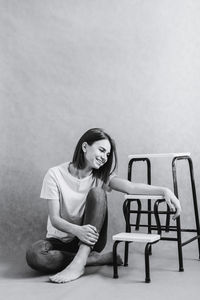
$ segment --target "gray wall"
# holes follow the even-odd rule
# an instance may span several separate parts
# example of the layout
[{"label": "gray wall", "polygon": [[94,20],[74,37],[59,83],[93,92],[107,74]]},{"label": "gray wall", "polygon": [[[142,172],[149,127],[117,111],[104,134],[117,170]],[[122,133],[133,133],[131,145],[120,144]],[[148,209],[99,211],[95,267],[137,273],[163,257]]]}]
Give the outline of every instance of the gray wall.
[{"label": "gray wall", "polygon": [[[1,112],[0,121],[1,129],[0,166],[1,177],[0,186],[1,191],[0,232],[1,253],[12,254],[22,253],[29,244],[45,235],[46,218],[47,214],[45,201],[39,199],[40,191],[43,177],[48,168],[63,162],[70,160],[77,140],[84,131],[92,127],[104,127],[115,139],[118,147],[119,165],[119,175],[126,178],[127,166],[127,154],[134,153],[183,152],[190,151],[194,162],[198,196],[200,196],[199,184],[200,176],[199,160],[200,156],[199,130],[200,92],[199,82],[200,68],[200,3],[194,0],[147,0],[109,0],[62,1],[0,0],[0,23]],[[182,224],[193,224],[190,187],[188,180],[187,164],[181,164],[179,175],[180,185],[180,196],[184,209]],[[123,196],[113,191],[109,196],[110,221],[109,226],[109,244],[111,241],[111,235],[124,228],[121,207]],[[169,161],[165,160],[160,163],[154,161],[153,184],[172,186]],[[142,181],[144,168],[137,169],[136,180]]]}]

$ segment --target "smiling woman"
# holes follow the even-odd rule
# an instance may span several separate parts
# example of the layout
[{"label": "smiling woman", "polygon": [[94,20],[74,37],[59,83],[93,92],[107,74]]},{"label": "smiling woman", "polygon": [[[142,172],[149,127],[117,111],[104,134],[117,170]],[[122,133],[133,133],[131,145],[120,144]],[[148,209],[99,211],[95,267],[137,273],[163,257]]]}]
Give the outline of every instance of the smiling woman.
[{"label": "smiling woman", "polygon": [[[72,162],[74,166],[77,170],[83,170],[83,173],[85,173],[87,163],[89,168],[92,168],[92,170],[94,177],[98,178],[105,182],[106,182],[115,169],[117,165],[117,157],[115,143],[113,139],[103,130],[98,128],[94,128],[85,132],[78,142],[75,150]],[[91,159],[90,155],[94,155],[93,167],[91,164]]]},{"label": "smiling woman", "polygon": [[88,154],[85,157],[85,162],[89,169],[98,169],[106,163],[108,159],[110,151],[111,145],[110,147],[110,143],[108,140],[104,139],[93,143],[91,146],[89,145],[85,142],[82,147],[84,152]]},{"label": "smiling woman", "polygon": [[[36,242],[28,249],[26,254],[27,262],[32,268],[45,273],[59,273],[50,277],[50,281],[58,283],[64,283],[78,278],[84,274],[85,266],[96,265],[112,264],[112,252],[101,254],[99,253],[105,248],[107,237],[107,201],[106,192],[110,189],[130,194],[153,194],[163,195],[171,209],[175,212],[175,217],[179,216],[181,209],[179,201],[169,189],[165,188],[130,182],[124,179],[119,178],[114,172],[117,165],[117,157],[115,144],[113,139],[103,130],[99,128],[93,128],[84,133],[78,142],[71,162],[64,163],[58,166],[49,169],[44,178],[40,198],[47,199],[49,212],[47,224],[47,235],[45,239]],[[118,263],[121,264],[122,260],[118,256]]]}]

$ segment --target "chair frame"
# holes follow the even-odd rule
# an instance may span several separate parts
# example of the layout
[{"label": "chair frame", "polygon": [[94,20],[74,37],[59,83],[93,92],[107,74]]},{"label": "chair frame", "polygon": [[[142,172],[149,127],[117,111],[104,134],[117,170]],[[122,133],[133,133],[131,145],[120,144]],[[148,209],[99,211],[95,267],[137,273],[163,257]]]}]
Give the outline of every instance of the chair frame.
[{"label": "chair frame", "polygon": [[[113,245],[113,278],[118,278],[118,274],[117,255],[117,247],[120,242],[125,242],[125,249],[127,249],[127,252],[125,252],[126,258],[125,256],[124,262],[124,266],[128,266],[128,245],[131,243],[133,243],[133,241],[119,240],[115,240],[114,244]],[[152,245],[159,242],[160,240],[159,238],[158,240],[151,242],[147,242],[145,246],[144,257],[145,255],[145,281],[146,283],[150,283],[151,282],[150,273],[150,261],[149,257],[151,254],[151,249]],[[159,218],[158,205],[159,201],[165,201],[161,199],[155,202],[154,207],[155,218],[158,230],[158,234],[160,235],[161,233],[160,222]],[[127,222],[126,225],[128,226]],[[127,227],[130,228],[130,227],[131,226]]]},{"label": "chair frame", "polygon": [[[198,243],[199,259],[200,259],[200,228],[198,208],[195,183],[193,164],[190,154],[186,153],[187,154],[175,154],[172,159],[172,173],[174,193],[178,199],[178,191],[177,168],[177,162],[181,160],[185,160],[188,162],[192,192],[193,200],[194,212],[196,227],[195,229],[187,228],[182,229],[181,226],[180,215],[176,220],[176,226],[170,226],[170,210],[168,205],[166,212],[159,212],[159,214],[166,214],[166,223],[164,227],[160,225],[160,229],[156,226],[152,226],[152,221],[151,214],[152,216],[151,203],[151,199],[148,199],[148,207],[147,211],[141,211],[141,203],[139,199],[137,200],[138,206],[137,212],[130,209],[131,199],[127,199],[124,203],[123,210],[125,215],[126,223],[126,231],[130,232],[132,226],[136,226],[136,230],[139,230],[139,227],[148,227],[148,233],[150,233],[154,230],[169,232],[170,231],[174,231],[178,234],[176,238],[170,237],[161,237],[161,240],[170,241],[176,241],[178,248],[179,271],[184,271],[183,262],[183,258],[182,247],[190,243],[196,239]],[[140,157],[129,156],[128,171],[128,180],[131,181],[132,179],[132,175],[133,163],[144,161],[147,167],[147,182],[150,186],[151,182],[151,162],[149,156],[142,156]],[[197,235],[183,242],[182,241],[182,232],[195,232]],[[140,225],[140,219],[141,213],[148,213],[148,225]],[[136,224],[130,224],[130,214],[135,212],[137,215]],[[125,266],[128,262],[128,244],[125,244]],[[157,206],[165,200],[157,201]]]},{"label": "chair frame", "polygon": [[[200,229],[198,208],[194,176],[193,163],[189,153],[183,153],[175,154],[171,154],[135,155],[129,155],[128,172],[128,180],[132,182],[132,175],[133,163],[142,162],[140,161],[146,162],[147,182],[151,186],[151,164],[150,157],[155,157],[172,156],[172,173],[174,193],[178,199],[178,197],[177,163],[179,160],[187,160],[189,167],[190,179],[191,183],[194,212],[196,227],[195,229],[187,228],[181,228],[180,215],[176,220],[176,226],[170,226],[170,215],[173,214],[167,204],[167,211],[159,211],[159,205],[165,201],[165,199],[157,199],[154,204],[153,211],[152,208],[152,198],[149,194],[147,202],[147,210],[142,210],[141,199],[131,198],[131,195],[126,195],[123,207],[123,211],[126,224],[125,231],[131,234],[131,228],[134,227],[137,232],[141,226],[148,228],[148,233],[151,234],[153,230],[156,230],[160,236],[160,240],[169,241],[177,241],[178,252],[179,270],[180,272],[184,271],[182,247],[196,240],[198,241],[199,260],[200,258]],[[150,276],[150,272],[149,257],[152,253],[152,245],[158,242],[159,240],[150,243],[148,242],[145,247],[145,282],[149,283],[151,281]],[[113,247],[113,278],[118,278],[117,253],[117,247],[121,240],[115,240]],[[129,244],[133,242],[123,240],[125,241],[124,259],[124,266],[128,266],[128,262]],[[195,236],[183,242],[182,241],[182,232],[196,232]],[[174,231],[176,232],[176,237],[165,237],[161,235],[163,231],[167,232]],[[141,214],[147,214],[147,224],[140,224]],[[165,225],[161,225],[159,214],[166,214],[166,221]],[[136,223],[132,224],[130,221],[130,216],[132,213],[136,213]],[[131,210],[131,202],[137,202],[137,210]],[[156,225],[152,225],[152,214],[154,214],[156,222]]]}]

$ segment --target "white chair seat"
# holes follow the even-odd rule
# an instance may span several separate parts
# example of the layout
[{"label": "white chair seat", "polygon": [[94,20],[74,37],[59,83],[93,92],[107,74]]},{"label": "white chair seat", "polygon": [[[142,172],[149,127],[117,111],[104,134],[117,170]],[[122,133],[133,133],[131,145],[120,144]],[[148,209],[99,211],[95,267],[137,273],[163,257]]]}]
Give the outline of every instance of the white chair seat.
[{"label": "white chair seat", "polygon": [[169,157],[173,158],[176,157],[185,156],[189,156],[192,154],[188,152],[186,153],[160,153],[154,154],[156,153],[152,154],[151,153],[149,154],[140,154],[130,155],[128,156],[129,160],[135,158],[156,158]]},{"label": "white chair seat", "polygon": [[143,195],[135,194],[131,195],[129,194],[125,194],[124,197],[126,199],[133,199],[148,200],[148,199],[157,200],[164,199],[163,195]]},{"label": "white chair seat", "polygon": [[117,234],[112,237],[114,241],[127,241],[134,242],[147,243],[151,242],[150,243],[155,241],[160,240],[160,235],[156,234],[152,234],[138,233],[132,233],[122,232]]}]

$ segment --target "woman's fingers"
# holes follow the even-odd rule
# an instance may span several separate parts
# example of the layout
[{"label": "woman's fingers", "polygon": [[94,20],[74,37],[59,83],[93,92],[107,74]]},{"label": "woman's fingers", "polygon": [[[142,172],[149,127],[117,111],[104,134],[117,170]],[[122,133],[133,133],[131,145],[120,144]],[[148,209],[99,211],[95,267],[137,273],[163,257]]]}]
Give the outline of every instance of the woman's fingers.
[{"label": "woman's fingers", "polygon": [[181,203],[177,204],[176,208],[176,212],[172,218],[174,221],[179,215],[180,217],[181,212],[181,208],[180,204]]},{"label": "woman's fingers", "polygon": [[96,228],[97,227],[91,226],[93,225],[88,225],[88,233],[89,233],[97,237],[99,236],[99,234]]},{"label": "woman's fingers", "polygon": [[180,201],[178,199],[170,190],[165,193],[165,199],[170,208],[171,211],[175,212],[174,216],[171,218],[174,220],[180,215],[181,211]]},{"label": "woman's fingers", "polygon": [[95,226],[89,224],[88,226],[92,231],[93,232],[98,234],[98,232]]},{"label": "woman's fingers", "polygon": [[172,218],[174,221],[179,215],[180,217],[181,209],[177,208],[176,212]]},{"label": "woman's fingers", "polygon": [[82,242],[84,242],[89,245],[94,245],[97,241],[99,237],[99,233],[97,231],[96,227],[92,225],[88,224],[89,225],[83,225],[81,228],[81,232],[82,230],[81,236],[79,237]]},{"label": "woman's fingers", "polygon": [[166,204],[167,203],[170,208],[171,211],[175,211],[175,208],[171,201],[170,197],[167,195],[165,197]]},{"label": "woman's fingers", "polygon": [[176,212],[174,216],[173,217],[174,220],[180,215],[181,211],[181,207],[180,202],[177,197],[176,198],[174,194],[173,193],[172,200],[174,207],[175,205],[176,211]]},{"label": "woman's fingers", "polygon": [[90,245],[93,245],[97,242],[98,238],[92,235],[87,235],[85,238],[84,242],[85,242]]}]

